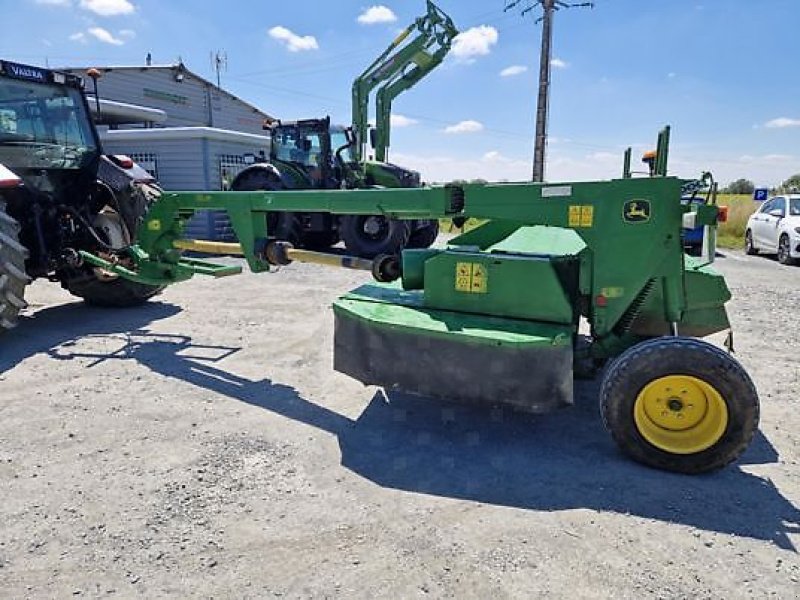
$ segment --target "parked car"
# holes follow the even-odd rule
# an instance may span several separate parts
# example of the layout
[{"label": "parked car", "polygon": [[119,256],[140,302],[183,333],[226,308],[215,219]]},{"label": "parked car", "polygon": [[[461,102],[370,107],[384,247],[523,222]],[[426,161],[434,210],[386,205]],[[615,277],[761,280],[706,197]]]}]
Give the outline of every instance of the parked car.
[{"label": "parked car", "polygon": [[745,234],[745,247],[746,253],[752,255],[761,252],[768,254],[777,254],[778,261],[784,264],[795,264],[800,258],[800,194],[791,194],[772,197],[768,200],[749,218]]}]

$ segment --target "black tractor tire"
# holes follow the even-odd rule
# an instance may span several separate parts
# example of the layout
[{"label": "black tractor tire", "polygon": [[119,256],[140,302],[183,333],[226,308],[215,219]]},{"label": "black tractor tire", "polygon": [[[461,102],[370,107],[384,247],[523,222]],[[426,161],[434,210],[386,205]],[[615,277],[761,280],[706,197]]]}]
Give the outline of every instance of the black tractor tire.
[{"label": "black tractor tire", "polygon": [[784,233],[780,236],[778,245],[777,258],[778,262],[784,265],[790,266],[796,264],[796,259],[792,258],[790,253],[791,249],[791,242],[788,235]]},{"label": "black tractor tire", "polygon": [[621,450],[635,460],[651,467],[686,474],[699,474],[722,468],[738,458],[751,442],[759,422],[759,400],[754,384],[741,365],[727,353],[702,340],[679,337],[659,337],[637,344],[624,352],[608,366],[600,388],[600,407],[604,423]]},{"label": "black tractor tire", "polygon": [[89,305],[108,308],[126,308],[139,306],[162,291],[164,286],[152,286],[130,281],[122,278],[105,281],[93,273],[86,272],[82,276],[76,276],[62,280],[62,286],[73,295],[81,298]]},{"label": "black tractor tire", "polygon": [[430,247],[436,240],[439,234],[440,229],[438,220],[429,220],[427,221],[419,221],[420,225],[414,230],[411,233],[406,247],[412,249],[422,249]]},{"label": "black tractor tire", "polygon": [[[381,216],[357,215],[348,215],[342,217],[340,221],[339,232],[349,254],[365,258],[373,258],[381,254],[391,255],[398,253],[407,246],[410,234],[410,228],[408,222]],[[375,231],[370,231],[371,227]]]},{"label": "black tractor tire", "polygon": [[[81,298],[89,305],[113,308],[123,308],[139,306],[162,291],[165,286],[155,286],[138,283],[119,277],[109,277],[103,276],[90,266],[86,265],[80,269],[68,271],[61,276],[61,286],[73,295]],[[141,183],[132,183],[126,196],[120,195],[117,199],[121,207],[120,216],[128,229],[132,242],[136,241],[137,232],[149,207],[160,198],[160,190],[157,186]]]},{"label": "black tractor tire", "polygon": [[753,242],[752,232],[749,228],[745,233],[744,248],[747,255],[756,255],[760,252],[755,246]]},{"label": "black tractor tire", "polygon": [[5,203],[0,199],[0,333],[16,326],[19,312],[28,305],[24,302],[24,291],[26,286],[31,280],[25,272],[25,262],[28,257],[28,250],[19,243],[19,236],[20,226],[15,219],[6,213]]},{"label": "black tractor tire", "polygon": [[[279,191],[287,189],[280,177],[272,165],[265,164],[251,167],[244,170],[238,174],[231,184],[231,191]],[[296,247],[301,246],[302,230],[300,219],[296,213],[282,212],[271,212],[266,214],[267,234],[271,237],[290,242]]]},{"label": "black tractor tire", "polygon": [[286,212],[274,212],[267,215],[267,233],[269,237],[284,241],[288,241],[295,247],[301,247],[303,239],[301,221],[296,213]]},{"label": "black tractor tire", "polygon": [[338,232],[333,230],[327,231],[313,231],[303,233],[302,240],[302,247],[315,251],[323,251],[329,249],[340,241]]}]

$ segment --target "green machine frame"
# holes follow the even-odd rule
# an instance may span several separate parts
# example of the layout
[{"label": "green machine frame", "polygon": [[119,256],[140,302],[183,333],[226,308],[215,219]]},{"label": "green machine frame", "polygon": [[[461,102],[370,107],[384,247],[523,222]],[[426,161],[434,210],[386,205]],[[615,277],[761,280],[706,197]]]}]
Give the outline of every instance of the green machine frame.
[{"label": "green machine frame", "polygon": [[[615,440],[632,458],[653,466],[691,474],[723,467],[742,453],[751,440],[758,423],[758,397],[751,380],[732,356],[697,338],[730,328],[724,304],[731,298],[723,277],[712,269],[716,226],[723,213],[716,204],[716,188],[708,174],[690,182],[666,175],[669,129],[662,131],[649,177],[631,177],[630,152],[626,152],[622,179],[584,182],[474,184],[385,189],[165,193],[144,218],[136,246],[119,250],[115,261],[81,252],[84,261],[118,276],[151,285],[166,285],[200,274],[223,276],[239,273],[242,267],[216,264],[183,256],[182,251],[243,255],[254,273],[299,260],[371,271],[377,282],[359,287],[334,301],[334,368],[362,382],[394,390],[481,404],[502,404],[530,412],[544,412],[573,402],[573,379],[578,372],[597,369],[611,359],[600,388],[601,412]],[[398,219],[469,219],[474,228],[447,241],[444,247],[408,250],[372,260],[296,249],[267,230],[267,213],[297,210],[338,214],[379,214]],[[225,209],[240,243],[233,244],[183,239],[184,225],[197,210]],[[705,256],[696,259],[683,253],[681,228],[703,225],[706,231]],[[704,203],[681,204],[682,192],[708,190]]]},{"label": "green machine frame", "polygon": [[[204,249],[181,241],[184,223],[198,210],[227,210],[239,245],[205,245],[206,251],[244,254],[252,272],[266,271],[278,261],[267,250],[275,243],[266,227],[266,213],[280,211],[313,211],[337,214],[381,214],[397,219],[446,218],[478,219],[483,224],[449,241],[445,249],[407,250],[379,279],[399,278],[405,290],[422,290],[423,306],[462,313],[540,322],[569,324],[575,335],[580,317],[587,319],[591,329],[590,355],[599,359],[610,357],[644,338],[674,332],[700,337],[729,327],[723,304],[730,298],[723,279],[698,260],[683,255],[680,236],[685,213],[693,208],[680,205],[682,179],[661,176],[592,182],[480,184],[404,189],[165,193],[147,216],[136,247],[130,250],[135,265],[132,269],[83,253],[84,259],[129,279],[159,285],[185,280],[195,274],[230,275],[240,269],[181,257],[180,248]],[[711,201],[693,214],[696,223],[714,227],[717,220],[717,207]],[[480,283],[474,290],[458,284],[458,269],[478,269]],[[292,251],[297,260],[314,260],[315,253]],[[350,261],[350,265],[373,268],[370,262]],[[536,287],[540,285],[551,285],[549,293]],[[349,262],[336,257],[336,264]],[[476,278],[473,272],[461,277]]]}]

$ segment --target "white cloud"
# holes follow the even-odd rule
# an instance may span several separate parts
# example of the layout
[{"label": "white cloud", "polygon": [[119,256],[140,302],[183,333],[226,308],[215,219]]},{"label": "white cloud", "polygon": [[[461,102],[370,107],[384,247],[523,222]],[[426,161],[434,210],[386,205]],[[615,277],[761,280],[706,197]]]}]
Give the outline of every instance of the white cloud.
[{"label": "white cloud", "polygon": [[125,42],[119,38],[115,38],[109,31],[100,27],[93,27],[88,29],[88,33],[94,37],[98,40],[104,43],[115,45],[119,46],[124,44]]},{"label": "white cloud", "polygon": [[77,32],[69,36],[69,38],[72,41],[83,43],[87,43],[86,35],[82,32]]},{"label": "white cloud", "polygon": [[390,123],[392,127],[396,127],[398,128],[411,126],[416,124],[419,122],[415,119],[411,118],[398,114],[392,114],[391,117]]},{"label": "white cloud", "polygon": [[800,127],[800,119],[795,119],[783,117],[773,119],[765,123],[765,127],[770,128],[781,128]]},{"label": "white cloud", "polygon": [[501,71],[500,74],[501,77],[510,77],[519,75],[524,73],[528,71],[528,67],[520,65],[514,65],[506,68]]},{"label": "white cloud", "polygon": [[473,27],[461,33],[454,39],[452,51],[455,57],[462,60],[469,61],[476,56],[488,55],[491,51],[491,47],[498,42],[499,36],[497,29],[491,26],[481,25],[482,26]]},{"label": "white cloud", "polygon": [[270,29],[268,33],[270,37],[284,44],[290,52],[296,52],[314,50],[319,48],[318,43],[315,37],[310,35],[302,36],[296,34],[287,28],[282,26],[275,26]]},{"label": "white cloud", "polygon": [[569,63],[559,58],[555,57],[551,59],[551,65],[553,68],[560,69],[565,69],[569,67]]},{"label": "white cloud", "polygon": [[475,133],[483,131],[484,125],[478,121],[472,120],[465,120],[456,124],[449,126],[444,129],[444,132],[450,134]]},{"label": "white cloud", "polygon": [[80,4],[81,8],[92,12],[98,15],[108,17],[108,16],[125,15],[132,14],[135,10],[134,5],[128,0],[80,0]]},{"label": "white cloud", "polygon": [[786,163],[790,163],[796,160],[796,158],[790,155],[782,154],[769,154],[760,156],[747,155],[743,155],[738,158],[739,162],[745,165],[757,165],[772,164],[780,162]]},{"label": "white cloud", "polygon": [[361,14],[356,20],[360,23],[366,25],[395,22],[398,18],[391,9],[383,5],[376,5],[370,7]]},{"label": "white cloud", "polygon": [[137,36],[136,35],[135,31],[130,29],[123,29],[119,31],[119,35],[124,38],[129,39],[133,39]]},{"label": "white cloud", "polygon": [[392,160],[405,167],[419,171],[422,175],[424,180],[430,182],[447,182],[458,179],[469,180],[481,178],[490,181],[522,181],[530,178],[531,166],[530,160],[521,160],[504,157],[498,152],[490,152],[482,157],[466,157],[446,155],[406,155],[395,152],[392,156]]},{"label": "white cloud", "polygon": [[[494,149],[481,155],[470,155],[467,147],[463,154],[457,151],[446,155],[393,153],[392,161],[420,172],[424,180],[430,182],[446,182],[458,179],[470,180],[479,178],[491,181],[528,181],[531,176],[532,159],[530,155],[506,155],[499,149]],[[685,177],[694,177],[698,175],[698,164],[713,172],[718,181],[733,181],[741,177],[753,180],[759,185],[777,185],[793,173],[800,162],[800,155],[778,154],[750,155],[727,155],[723,153],[704,150],[701,155],[686,154],[684,149],[677,147],[670,152],[670,173]],[[580,152],[560,146],[550,150],[547,155],[546,180],[550,182],[569,181],[599,181],[618,177],[622,162],[622,152],[604,151]],[[638,144],[644,148],[651,144]]]}]

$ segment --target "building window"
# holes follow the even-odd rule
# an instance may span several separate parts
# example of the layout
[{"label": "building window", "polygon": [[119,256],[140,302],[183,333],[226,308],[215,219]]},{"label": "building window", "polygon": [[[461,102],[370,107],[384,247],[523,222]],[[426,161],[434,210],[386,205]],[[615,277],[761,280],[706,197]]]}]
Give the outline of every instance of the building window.
[{"label": "building window", "polygon": [[154,179],[159,180],[158,171],[158,158],[156,153],[132,153],[128,156],[142,168],[148,172]]},{"label": "building window", "polygon": [[229,190],[230,186],[234,179],[248,164],[246,163],[243,155],[225,154],[220,154],[218,158],[220,178],[220,186],[222,190]]}]

